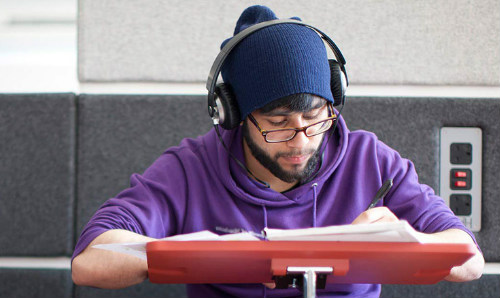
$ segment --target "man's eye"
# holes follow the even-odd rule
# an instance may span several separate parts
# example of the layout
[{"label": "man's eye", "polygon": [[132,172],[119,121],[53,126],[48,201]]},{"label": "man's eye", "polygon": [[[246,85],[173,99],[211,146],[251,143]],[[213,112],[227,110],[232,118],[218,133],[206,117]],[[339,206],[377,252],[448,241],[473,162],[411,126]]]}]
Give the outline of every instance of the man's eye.
[{"label": "man's eye", "polygon": [[320,113],[314,113],[316,114],[307,115],[303,115],[303,119],[310,120],[314,120],[318,118]]},{"label": "man's eye", "polygon": [[269,121],[269,123],[273,126],[281,126],[285,125],[286,121],[287,120],[284,120],[280,121]]}]

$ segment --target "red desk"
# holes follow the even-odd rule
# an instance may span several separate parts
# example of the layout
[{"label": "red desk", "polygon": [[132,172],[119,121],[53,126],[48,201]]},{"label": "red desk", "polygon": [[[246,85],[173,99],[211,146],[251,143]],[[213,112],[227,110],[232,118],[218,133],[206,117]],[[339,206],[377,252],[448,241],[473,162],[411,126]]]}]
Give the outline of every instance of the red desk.
[{"label": "red desk", "polygon": [[370,283],[393,284],[430,284],[438,282],[448,275],[451,268],[462,264],[474,255],[474,246],[470,244],[434,244],[373,242],[258,241],[155,241],[147,244],[148,269],[150,281],[154,283],[262,283],[271,282],[273,276],[282,276],[287,274],[287,268],[291,266],[311,267],[324,266],[333,267],[333,274],[327,277],[327,283]]}]

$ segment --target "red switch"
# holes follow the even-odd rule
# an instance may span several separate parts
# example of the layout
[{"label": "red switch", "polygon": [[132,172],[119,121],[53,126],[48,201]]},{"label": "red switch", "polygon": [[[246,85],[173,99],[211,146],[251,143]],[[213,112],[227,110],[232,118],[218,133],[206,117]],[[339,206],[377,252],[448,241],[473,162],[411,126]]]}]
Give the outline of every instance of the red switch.
[{"label": "red switch", "polygon": [[459,168],[454,168],[456,169],[451,169],[450,174],[450,188],[453,190],[470,190],[472,186],[472,173],[471,169]]},{"label": "red switch", "polygon": [[466,178],[467,176],[467,172],[463,171],[456,171],[455,173],[455,177],[460,178]]}]

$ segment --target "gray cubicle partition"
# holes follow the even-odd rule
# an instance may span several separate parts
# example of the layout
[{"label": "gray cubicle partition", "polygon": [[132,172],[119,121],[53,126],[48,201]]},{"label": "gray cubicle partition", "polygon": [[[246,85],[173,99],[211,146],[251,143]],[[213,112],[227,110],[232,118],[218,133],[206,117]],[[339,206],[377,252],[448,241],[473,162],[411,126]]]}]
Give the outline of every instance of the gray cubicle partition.
[{"label": "gray cubicle partition", "polygon": [[69,269],[47,269],[25,268],[0,268],[0,297],[6,298],[29,297],[52,298],[57,297],[68,298],[73,296],[73,284],[71,278],[71,274]]},{"label": "gray cubicle partition", "polygon": [[[500,203],[498,199],[500,192],[500,174],[498,170],[500,163],[500,99],[460,98],[426,98],[354,97],[348,99],[343,113],[350,130],[363,129],[376,133],[380,140],[399,151],[402,156],[414,161],[421,182],[429,185],[439,192],[439,131],[442,126],[461,127],[478,127],[482,129],[483,135],[482,206],[482,230],[475,234],[487,262],[500,262],[499,246],[500,242]],[[441,282],[435,285],[383,285],[381,297],[387,298],[392,297],[497,297],[500,290],[500,275],[484,275],[480,280],[464,283]]]},{"label": "gray cubicle partition", "polygon": [[500,240],[500,202],[497,198],[500,194],[500,173],[498,169],[500,165],[500,106],[500,99],[434,98],[419,98],[355,97],[348,100],[343,113],[350,129],[363,129],[371,131],[377,134],[380,140],[399,151],[402,156],[414,161],[419,177],[419,181],[429,185],[439,193],[439,131],[442,126],[461,127],[480,127],[483,133],[482,214],[482,230],[475,234],[487,261],[492,262],[500,262],[500,251],[498,247]]},{"label": "gray cubicle partition", "polygon": [[472,1],[468,0],[431,0],[409,1],[387,0],[367,1],[323,0],[308,1],[298,0],[241,0],[237,1],[215,0],[208,1],[150,0],[146,4],[140,1],[106,0],[80,0],[78,24],[78,74],[82,82],[143,81],[196,82],[206,80],[207,71],[220,49],[221,42],[232,35],[236,23],[242,11],[250,5],[261,4],[270,7],[279,18],[300,17],[304,22],[320,29],[333,39],[345,55],[350,82],[356,84],[458,85],[500,86],[500,2],[493,0]]},{"label": "gray cubicle partition", "polygon": [[[166,148],[178,144],[183,137],[195,137],[209,130],[212,124],[206,112],[206,96],[142,95],[99,95],[83,94],[76,97],[72,94],[0,94],[0,222],[2,229],[0,236],[0,257],[69,257],[82,227],[101,204],[127,186],[130,174],[144,171]],[[500,253],[497,248],[500,241],[500,205],[498,201],[500,174],[497,169],[500,164],[499,140],[500,136],[500,99],[361,97],[349,97],[343,114],[351,130],[363,129],[375,132],[381,140],[399,151],[401,155],[414,161],[422,182],[439,190],[439,128],[443,126],[467,126],[480,127],[483,131],[483,185],[482,230],[475,234],[488,262],[500,262]],[[0,266],[0,297],[181,297],[186,295],[183,285],[156,285],[148,282],[122,290],[103,290],[87,287],[75,287],[71,282],[69,268],[8,268]],[[459,284],[444,282],[427,286],[383,285],[382,297],[496,297],[500,287],[500,275],[485,275],[478,281]]]},{"label": "gray cubicle partition", "polygon": [[[0,257],[42,257],[69,256],[73,250],[75,183],[75,121],[76,115],[74,94],[0,94]],[[69,269],[25,268],[12,267],[6,268],[0,266],[0,297],[72,297],[72,283]]]},{"label": "gray cubicle partition", "polygon": [[[199,97],[179,96],[98,95],[79,95],[78,142],[78,196],[76,229],[77,235],[95,211],[106,199],[116,195],[120,191],[128,186],[129,178],[132,173],[141,173],[167,148],[178,144],[185,137],[194,137],[206,133],[211,127],[207,113],[206,102]],[[117,290],[103,290],[86,287],[76,287],[75,297],[83,297],[185,297],[185,289],[184,285],[157,285],[147,282],[127,289]]]},{"label": "gray cubicle partition", "polygon": [[403,297],[408,298],[427,298],[432,297],[455,298],[467,298],[498,297],[498,293],[500,292],[500,275],[485,275],[478,280],[465,283],[456,283],[443,281],[433,285],[383,285],[381,295],[382,298],[399,298]]},{"label": "gray cubicle partition", "polygon": [[79,96],[78,105],[79,114],[78,121],[78,166],[77,179],[78,183],[77,224],[77,230],[78,234],[94,212],[105,200],[116,195],[120,191],[129,186],[129,178],[132,173],[141,173],[168,148],[179,144],[184,137],[195,137],[205,133],[212,127],[208,117],[206,103],[201,97],[179,96],[170,96],[110,95],[88,95],[84,94]]}]

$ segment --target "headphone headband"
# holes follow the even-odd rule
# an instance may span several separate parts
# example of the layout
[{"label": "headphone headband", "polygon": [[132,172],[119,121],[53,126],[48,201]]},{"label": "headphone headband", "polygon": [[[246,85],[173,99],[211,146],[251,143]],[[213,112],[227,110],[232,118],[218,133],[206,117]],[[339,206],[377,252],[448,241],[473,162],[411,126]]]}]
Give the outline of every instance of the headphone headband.
[{"label": "headphone headband", "polygon": [[220,71],[225,60],[233,48],[242,41],[242,40],[256,31],[271,26],[279,24],[295,24],[307,27],[318,33],[321,37],[329,46],[332,50],[339,64],[342,71],[345,75],[346,81],[346,85],[348,84],[347,80],[347,76],[344,65],[346,64],[346,61],[339,49],[333,41],[328,36],[318,29],[312,26],[293,19],[278,19],[259,23],[249,27],[240,32],[232,38],[229,41],[221,50],[214,62],[210,70],[206,85],[208,92],[208,98],[209,108],[215,104],[215,88]]}]

